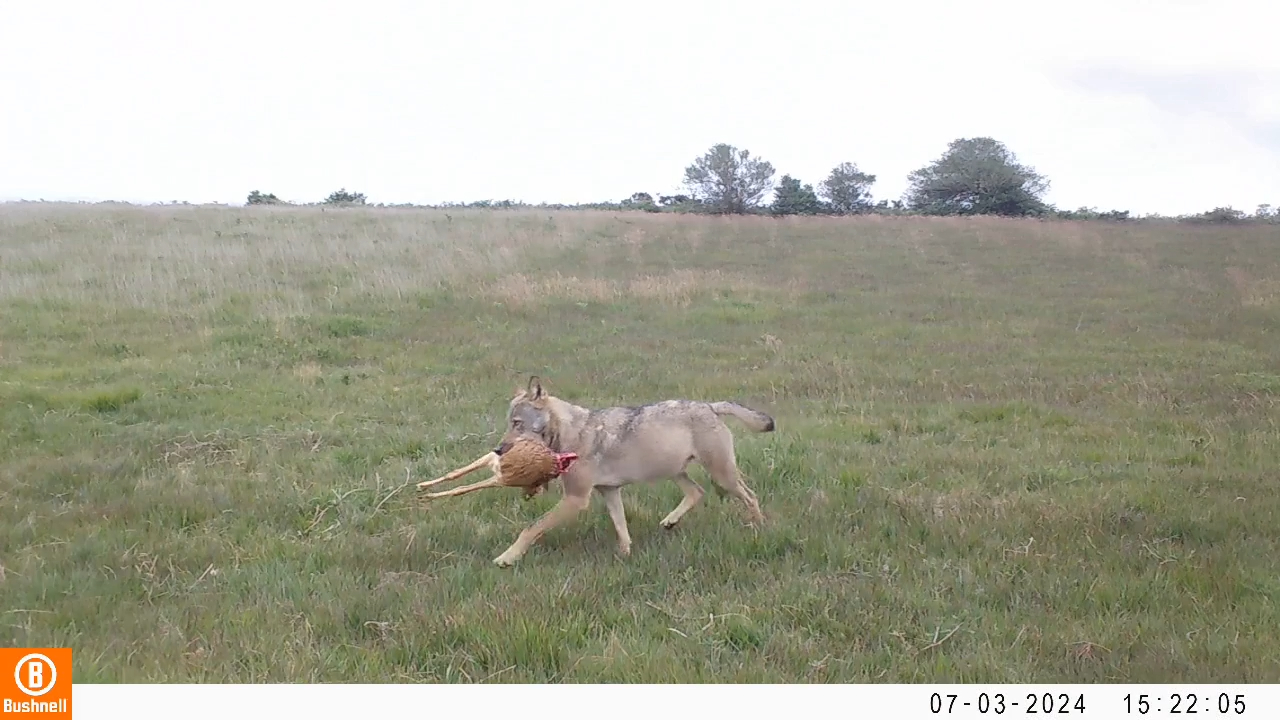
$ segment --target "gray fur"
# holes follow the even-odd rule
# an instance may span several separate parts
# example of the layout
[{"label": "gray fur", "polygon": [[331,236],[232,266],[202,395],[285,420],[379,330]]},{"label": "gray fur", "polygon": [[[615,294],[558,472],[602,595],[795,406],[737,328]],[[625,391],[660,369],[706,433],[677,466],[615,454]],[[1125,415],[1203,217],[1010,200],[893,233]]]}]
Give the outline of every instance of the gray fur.
[{"label": "gray fur", "polygon": [[754,522],[764,522],[755,494],[745,485],[735,463],[732,432],[720,417],[733,416],[753,432],[772,432],[776,423],[769,415],[733,402],[674,399],[643,405],[592,409],[575,405],[545,393],[538,379],[532,377],[526,390],[517,391],[510,403],[507,426],[498,451],[520,437],[537,437],[557,452],[575,452],[579,457],[562,479],[564,493],[560,503],[526,530],[494,563],[503,566],[514,564],[543,533],[571,519],[588,506],[593,491],[602,496],[618,536],[620,555],[629,555],[631,543],[624,516],[620,492],[624,486],[673,478],[686,494],[680,505],[663,519],[662,526],[670,529],[702,498],[703,490],[686,472],[691,462],[702,465],[720,489],[743,502]]}]

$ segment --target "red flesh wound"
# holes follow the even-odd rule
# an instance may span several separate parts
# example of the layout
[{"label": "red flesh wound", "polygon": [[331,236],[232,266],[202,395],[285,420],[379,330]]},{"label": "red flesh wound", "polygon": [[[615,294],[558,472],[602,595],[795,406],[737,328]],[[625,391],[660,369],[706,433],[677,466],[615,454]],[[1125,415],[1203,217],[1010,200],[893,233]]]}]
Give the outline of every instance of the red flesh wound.
[{"label": "red flesh wound", "polygon": [[578,457],[576,453],[562,453],[556,455],[556,461],[557,475],[561,475],[564,474]]}]

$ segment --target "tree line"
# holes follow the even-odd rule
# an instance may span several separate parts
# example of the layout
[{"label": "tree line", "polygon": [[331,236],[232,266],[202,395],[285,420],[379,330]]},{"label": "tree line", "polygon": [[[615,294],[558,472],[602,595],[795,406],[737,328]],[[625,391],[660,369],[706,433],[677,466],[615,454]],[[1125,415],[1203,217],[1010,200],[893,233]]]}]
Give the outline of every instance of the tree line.
[{"label": "tree line", "polygon": [[[900,199],[873,201],[871,189],[878,178],[849,161],[836,165],[816,187],[786,173],[775,181],[776,171],[772,163],[730,144],[718,143],[684,169],[682,193],[655,196],[640,191],[619,202],[532,205],[515,201],[448,203],[424,207],[489,208],[604,209],[732,215],[756,214],[774,216],[888,214],[896,215],[1033,217],[1071,219],[1131,220],[1129,210],[1101,211],[1088,207],[1065,211],[1043,201],[1051,182],[1032,167],[1020,162],[1015,154],[1001,142],[989,137],[953,139],[938,159],[908,174],[908,187]],[[1186,222],[1233,223],[1260,221],[1280,224],[1280,208],[1261,204],[1252,215],[1230,207],[1218,207],[1202,213],[1176,217]],[[322,205],[366,205],[366,195],[342,189],[328,195]],[[275,195],[254,191],[248,195],[247,205],[282,204]]]}]

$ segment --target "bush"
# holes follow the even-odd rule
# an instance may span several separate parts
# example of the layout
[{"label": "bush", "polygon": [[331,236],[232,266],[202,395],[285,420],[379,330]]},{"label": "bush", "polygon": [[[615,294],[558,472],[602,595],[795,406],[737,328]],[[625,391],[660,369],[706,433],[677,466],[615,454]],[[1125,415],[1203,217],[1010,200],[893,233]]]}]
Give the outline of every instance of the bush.
[{"label": "bush", "polygon": [[281,204],[282,202],[276,195],[269,193],[264,194],[257,190],[249,192],[246,202],[247,205],[268,205]]},{"label": "bush", "polygon": [[1114,210],[1106,211],[1099,211],[1094,208],[1083,206],[1075,210],[1052,210],[1047,214],[1052,218],[1068,220],[1099,220],[1122,221],[1131,219],[1129,211]]},{"label": "bush", "polygon": [[642,210],[648,212],[660,212],[661,208],[657,204],[649,193],[645,192],[636,192],[629,198],[622,201],[621,206],[623,209],[636,210]]},{"label": "bush", "polygon": [[333,205],[362,205],[366,204],[366,196],[362,193],[352,193],[343,188],[332,193],[324,200],[324,204]]},{"label": "bush", "polygon": [[1199,224],[1233,224],[1242,223],[1248,221],[1248,215],[1244,212],[1228,206],[1224,207],[1218,207],[1200,214],[1185,216],[1179,219],[1185,222]]}]

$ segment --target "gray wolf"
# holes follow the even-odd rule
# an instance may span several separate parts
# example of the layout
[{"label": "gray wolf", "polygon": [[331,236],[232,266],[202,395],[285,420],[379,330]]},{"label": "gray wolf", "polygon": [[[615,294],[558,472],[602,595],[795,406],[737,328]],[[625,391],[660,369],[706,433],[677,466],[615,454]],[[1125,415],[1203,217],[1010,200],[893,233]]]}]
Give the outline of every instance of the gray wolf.
[{"label": "gray wolf", "polygon": [[775,419],[764,413],[730,401],[668,400],[635,407],[584,408],[548,394],[536,376],[511,399],[504,435],[495,453],[500,454],[519,438],[537,438],[557,453],[574,452],[579,457],[561,479],[563,491],[560,502],[519,534],[515,542],[492,562],[501,567],[512,566],[545,533],[576,518],[588,505],[593,491],[601,496],[617,535],[619,555],[629,556],[631,545],[620,489],[634,483],[651,483],[671,477],[683,491],[685,497],[659,524],[672,529],[704,496],[703,488],[688,475],[687,469],[692,462],[701,465],[723,493],[742,501],[754,525],[765,521],[755,494],[746,486],[736,464],[732,433],[721,417],[732,416],[753,432],[763,433],[775,430]]}]

